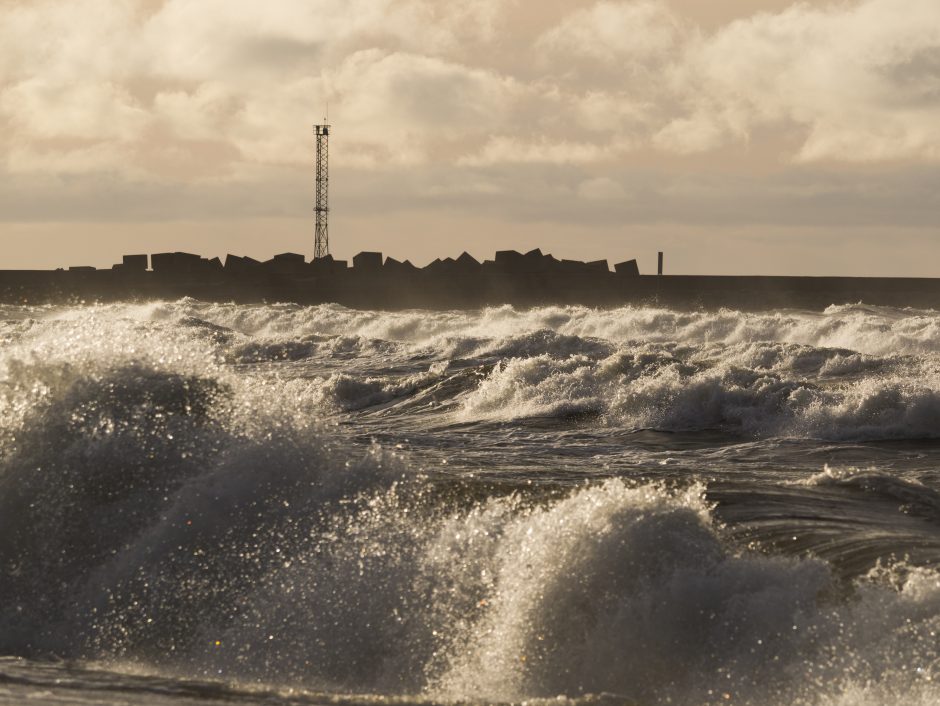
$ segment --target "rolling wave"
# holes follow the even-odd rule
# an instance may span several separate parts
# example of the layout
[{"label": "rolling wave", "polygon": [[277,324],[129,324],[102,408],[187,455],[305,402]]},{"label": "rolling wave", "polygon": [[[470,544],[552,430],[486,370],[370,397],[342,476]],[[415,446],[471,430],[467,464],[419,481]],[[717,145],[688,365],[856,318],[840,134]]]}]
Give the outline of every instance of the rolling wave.
[{"label": "rolling wave", "polygon": [[[322,307],[209,305],[188,300],[131,306],[7,311],[0,357],[0,654],[77,660],[231,683],[260,682],[336,694],[362,693],[445,702],[501,702],[601,695],[620,704],[782,704],[937,703],[940,590],[935,535],[940,503],[932,486],[882,470],[830,471],[791,483],[770,463],[739,477],[748,452],[724,445],[704,473],[708,455],[675,446],[693,472],[658,483],[642,477],[610,477],[600,460],[577,481],[501,485],[441,471],[367,440],[378,431],[404,441],[414,430],[443,440],[434,461],[475,452],[497,477],[526,438],[519,420],[547,417],[565,422],[550,432],[558,444],[640,429],[703,430],[768,439],[935,439],[940,428],[940,382],[932,339],[935,313],[843,307],[820,314],[681,313],[654,309],[591,310],[575,308],[389,314]],[[925,555],[905,563],[899,537],[920,543]],[[638,453],[615,438],[616,454]],[[799,532],[805,544],[783,546]],[[505,436],[487,436],[486,421]]]},{"label": "rolling wave", "polygon": [[779,343],[754,347],[697,347],[683,351],[647,347],[599,359],[576,355],[559,359],[545,354],[501,362],[463,402],[462,415],[467,419],[514,419],[549,416],[560,417],[587,410],[603,416],[608,425],[676,431],[716,429],[762,437],[785,436],[835,440],[936,438],[940,433],[940,379],[915,361],[877,359],[838,351],[787,347]]}]

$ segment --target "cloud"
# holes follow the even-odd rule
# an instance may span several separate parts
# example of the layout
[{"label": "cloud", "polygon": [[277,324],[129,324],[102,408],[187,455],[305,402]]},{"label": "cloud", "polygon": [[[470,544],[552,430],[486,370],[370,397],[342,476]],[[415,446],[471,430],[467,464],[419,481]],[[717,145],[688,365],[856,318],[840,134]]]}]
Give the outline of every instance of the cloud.
[{"label": "cloud", "polygon": [[586,180],[579,185],[577,192],[581,198],[590,201],[606,201],[622,199],[626,197],[626,191],[621,183],[613,179],[605,177],[599,177]]},{"label": "cloud", "polygon": [[933,60],[940,49],[940,5],[933,0],[910,0],[902,9],[889,0],[866,0],[854,3],[817,8],[802,3],[778,14],[761,14],[731,23],[712,36],[690,43],[681,61],[672,68],[672,80],[685,111],[669,122],[654,138],[657,145],[678,150],[713,149],[728,141],[746,139],[759,129],[797,127],[806,137],[793,158],[799,161],[839,160],[845,162],[903,160],[940,160],[940,64]]},{"label": "cloud", "polygon": [[466,141],[478,141],[489,133],[491,125],[505,123],[508,112],[525,89],[513,79],[492,72],[433,57],[401,53],[386,53],[379,50],[366,50],[352,55],[325,78],[337,100],[338,119],[355,152],[369,151],[374,157],[373,164],[382,165],[453,160],[455,150]]},{"label": "cloud", "polygon": [[629,148],[625,143],[614,146],[604,145],[588,142],[568,141],[564,139],[551,140],[547,139],[528,141],[506,136],[492,136],[481,150],[458,160],[457,165],[475,167],[505,164],[589,164],[614,161]]},{"label": "cloud", "polygon": [[[274,164],[299,164],[310,157],[302,147],[310,126],[329,106],[347,141],[337,159],[361,166],[422,163],[444,144],[491,133],[487,123],[500,120],[519,87],[515,79],[448,58],[459,33],[482,40],[491,35],[500,3],[493,0],[442,4],[423,0],[276,0],[266,3],[213,0],[197,3],[175,0],[165,2],[78,0],[67,5],[40,1],[31,5],[0,6],[0,121],[9,141],[5,146],[6,168],[18,171],[119,169],[129,175],[161,171],[151,166],[151,145],[184,150],[194,141],[227,143],[229,149],[214,150],[223,163],[205,165],[194,173],[217,176],[232,171],[231,159]],[[60,153],[54,163],[47,158],[49,141],[56,141]],[[121,165],[109,156],[117,153],[128,159]]]},{"label": "cloud", "polygon": [[236,172],[235,163],[300,164],[308,158],[300,144],[328,103],[346,143],[336,158],[364,168],[426,164],[605,163],[641,149],[684,155],[749,144],[764,131],[803,135],[798,146],[780,157],[797,161],[936,161],[940,157],[940,6],[933,0],[909,0],[901,13],[893,0],[865,0],[830,6],[795,5],[782,12],[756,14],[706,33],[658,0],[608,0],[576,3],[556,23],[539,29],[536,16],[531,51],[500,52],[507,38],[500,32],[513,0],[482,0],[441,3],[428,0],[275,0],[263,4],[238,0],[109,0],[39,1],[0,5],[0,115],[7,168],[16,171],[120,169],[130,175],[167,173],[154,160],[153,144],[179,151],[219,143],[216,149],[196,149],[206,161],[193,174],[216,177]]},{"label": "cloud", "polygon": [[536,49],[542,53],[584,58],[591,61],[590,69],[597,70],[597,64],[614,65],[619,69],[629,71],[636,68],[645,68],[664,62],[681,40],[681,24],[679,18],[664,4],[656,0],[637,0],[630,2],[605,0],[591,6],[575,10],[559,24],[543,34],[536,42]]},{"label": "cloud", "polygon": [[11,0],[0,4],[0,175],[8,191],[4,218],[111,218],[118,197],[128,199],[121,211],[130,219],[201,217],[306,215],[312,147],[311,126],[330,105],[334,166],[344,176],[349,202],[362,211],[420,208],[490,213],[510,219],[640,223],[891,223],[921,227],[936,221],[935,166],[940,159],[940,3],[929,0],[854,0],[795,4],[781,11],[747,15],[706,31],[664,0],[576,0],[532,6],[517,0],[202,0]]}]

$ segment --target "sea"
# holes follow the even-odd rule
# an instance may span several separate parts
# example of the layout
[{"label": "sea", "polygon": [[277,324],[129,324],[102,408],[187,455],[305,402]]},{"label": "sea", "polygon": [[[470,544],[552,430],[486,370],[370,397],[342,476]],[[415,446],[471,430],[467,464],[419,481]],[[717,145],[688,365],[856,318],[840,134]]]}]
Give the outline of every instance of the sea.
[{"label": "sea", "polygon": [[940,704],[940,312],[858,305],[815,311],[683,311],[649,306],[516,308],[504,306],[472,311],[359,311],[336,306],[215,304],[186,299],[148,303],[0,307],[0,704],[135,705],[621,704],[638,706]]}]

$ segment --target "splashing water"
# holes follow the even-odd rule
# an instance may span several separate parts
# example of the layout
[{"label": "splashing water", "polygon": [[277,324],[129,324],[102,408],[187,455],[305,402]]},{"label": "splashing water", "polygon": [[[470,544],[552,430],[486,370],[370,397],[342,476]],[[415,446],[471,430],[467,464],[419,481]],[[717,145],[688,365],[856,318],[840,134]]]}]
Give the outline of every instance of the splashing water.
[{"label": "splashing water", "polygon": [[536,699],[648,704],[813,704],[938,703],[940,600],[939,378],[935,312],[841,307],[817,314],[684,313],[658,309],[502,308],[473,312],[358,312],[335,307],[213,305],[183,302],[79,308],[4,308],[0,334],[0,655],[0,703],[18,703],[34,692],[72,703],[185,703],[187,699],[247,703],[403,702],[516,702]]}]

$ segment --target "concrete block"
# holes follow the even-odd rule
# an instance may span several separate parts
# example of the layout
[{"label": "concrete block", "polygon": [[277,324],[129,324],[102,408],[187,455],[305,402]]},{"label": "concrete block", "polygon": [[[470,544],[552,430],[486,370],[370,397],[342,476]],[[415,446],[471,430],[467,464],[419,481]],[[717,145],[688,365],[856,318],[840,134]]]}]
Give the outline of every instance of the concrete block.
[{"label": "concrete block", "polygon": [[147,271],[149,264],[149,260],[148,255],[144,254],[142,255],[124,255],[122,261],[125,270],[142,271]]},{"label": "concrete block", "polygon": [[381,252],[377,252],[363,251],[354,256],[353,261],[353,265],[356,270],[363,271],[378,271],[382,268],[383,257]]},{"label": "concrete block", "polygon": [[636,259],[632,259],[614,265],[615,270],[618,275],[627,276],[639,276],[640,274],[637,261]]},{"label": "concrete block", "polygon": [[274,261],[283,262],[287,262],[305,264],[306,260],[304,255],[295,253],[288,252],[275,255],[273,259]]}]

